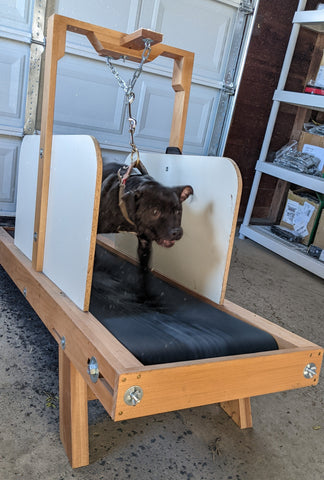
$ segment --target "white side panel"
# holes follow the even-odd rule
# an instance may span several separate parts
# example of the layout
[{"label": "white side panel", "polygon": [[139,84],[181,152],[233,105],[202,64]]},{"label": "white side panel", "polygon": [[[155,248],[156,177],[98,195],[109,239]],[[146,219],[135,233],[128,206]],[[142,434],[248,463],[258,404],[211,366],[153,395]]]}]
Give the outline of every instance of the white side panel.
[{"label": "white side panel", "polygon": [[[43,271],[79,308],[84,309],[85,297],[93,219],[93,214],[97,177],[97,155],[94,140],[88,136],[54,136],[51,167],[44,258]],[[32,254],[38,160],[39,136],[26,136],[23,142],[20,158],[15,243],[31,260]]]},{"label": "white side panel", "polygon": [[21,146],[19,160],[17,195],[17,203],[15,229],[15,245],[31,260],[32,258],[35,210],[37,183],[37,178],[39,151],[40,137],[36,135],[24,136]]},{"label": "white side panel", "polygon": [[[238,175],[235,165],[231,160],[219,157],[181,156],[157,154],[141,154],[141,159],[151,175],[163,184],[169,186],[190,184],[194,190],[194,197],[183,204],[183,217],[182,224],[184,231],[183,238],[170,249],[165,249],[154,244],[153,263],[153,269],[180,284],[218,303],[220,302],[223,288],[223,283],[228,257],[228,250],[232,229],[239,184]],[[119,234],[113,236],[116,249],[136,258],[137,238],[130,234]]]},{"label": "white side panel", "polygon": [[44,258],[43,271],[80,309],[84,308],[92,228],[94,201],[96,188],[97,168],[97,158],[94,141],[90,136],[53,136],[53,146],[48,205]]}]

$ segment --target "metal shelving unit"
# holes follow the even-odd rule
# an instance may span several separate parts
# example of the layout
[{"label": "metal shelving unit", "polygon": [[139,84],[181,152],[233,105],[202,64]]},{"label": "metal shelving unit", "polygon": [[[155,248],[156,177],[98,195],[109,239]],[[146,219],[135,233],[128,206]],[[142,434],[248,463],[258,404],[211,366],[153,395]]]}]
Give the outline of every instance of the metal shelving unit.
[{"label": "metal shelving unit", "polygon": [[247,237],[320,277],[324,278],[324,263],[307,255],[307,248],[300,245],[295,245],[272,234],[269,227],[251,225],[250,221],[262,174],[266,174],[320,193],[324,193],[324,178],[303,174],[274,165],[266,160],[270,143],[281,102],[313,110],[324,111],[324,96],[292,92],[284,90],[293,55],[301,26],[320,33],[324,33],[324,10],[305,11],[306,0],[300,0],[293,19],[293,25],[277,88],[274,93],[272,106],[259,159],[256,165],[254,178],[243,222],[240,229],[240,238]]}]

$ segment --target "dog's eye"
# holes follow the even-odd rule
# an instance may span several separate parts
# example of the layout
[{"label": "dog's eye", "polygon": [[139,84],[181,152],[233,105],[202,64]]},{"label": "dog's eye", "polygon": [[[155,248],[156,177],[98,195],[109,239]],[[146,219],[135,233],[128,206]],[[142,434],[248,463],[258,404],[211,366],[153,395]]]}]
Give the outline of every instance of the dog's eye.
[{"label": "dog's eye", "polygon": [[161,213],[159,209],[155,208],[153,209],[152,210],[152,215],[156,218],[158,218],[159,217]]}]

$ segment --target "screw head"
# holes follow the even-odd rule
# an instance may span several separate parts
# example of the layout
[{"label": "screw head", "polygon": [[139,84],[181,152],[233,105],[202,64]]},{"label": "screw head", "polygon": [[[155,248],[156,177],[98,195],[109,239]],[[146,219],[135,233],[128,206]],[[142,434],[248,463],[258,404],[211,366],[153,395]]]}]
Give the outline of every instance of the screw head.
[{"label": "screw head", "polygon": [[142,400],[143,394],[143,389],[139,386],[132,386],[125,392],[124,399],[125,403],[129,406],[136,406]]},{"label": "screw head", "polygon": [[314,377],[317,373],[317,368],[315,364],[313,363],[309,363],[305,366],[303,374],[305,378],[310,379]]}]

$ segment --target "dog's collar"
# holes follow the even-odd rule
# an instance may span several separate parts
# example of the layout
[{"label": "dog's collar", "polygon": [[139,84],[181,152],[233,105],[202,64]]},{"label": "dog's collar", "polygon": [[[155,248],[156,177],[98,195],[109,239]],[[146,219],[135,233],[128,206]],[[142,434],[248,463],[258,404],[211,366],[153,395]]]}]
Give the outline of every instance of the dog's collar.
[{"label": "dog's collar", "polygon": [[126,220],[126,221],[132,225],[136,225],[134,223],[129,217],[124,199],[123,198],[125,190],[126,182],[130,175],[130,168],[129,166],[123,176],[122,174],[122,170],[125,170],[126,166],[123,167],[122,167],[118,170],[119,186],[119,207],[123,216]]},{"label": "dog's collar", "polygon": [[142,175],[148,173],[142,162],[138,158],[138,160],[132,163],[127,167],[126,165],[122,167],[118,170],[119,186],[119,207],[123,216],[126,220],[130,224],[135,226],[135,224],[130,218],[128,214],[125,202],[123,197],[125,192],[126,182],[131,175],[131,173],[134,167],[138,169]]}]

